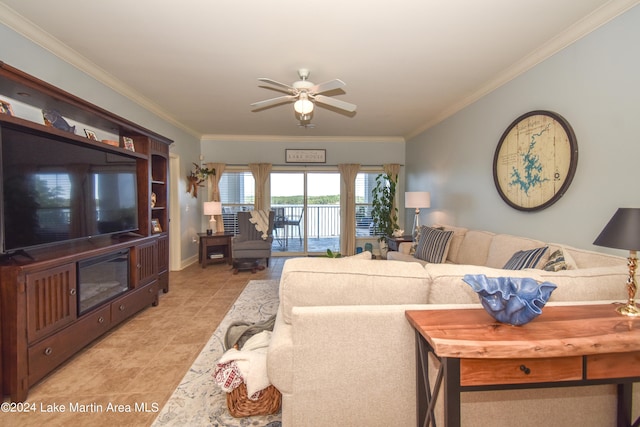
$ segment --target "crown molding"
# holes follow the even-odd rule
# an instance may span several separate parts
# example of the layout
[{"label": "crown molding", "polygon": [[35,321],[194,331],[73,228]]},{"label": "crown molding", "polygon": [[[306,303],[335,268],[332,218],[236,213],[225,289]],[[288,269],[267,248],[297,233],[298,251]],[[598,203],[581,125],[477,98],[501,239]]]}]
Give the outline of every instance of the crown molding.
[{"label": "crown molding", "polygon": [[612,20],[640,3],[640,0],[613,0],[593,12],[550,40],[544,45],[530,53],[481,87],[481,88],[466,98],[450,106],[424,125],[405,136],[405,140],[410,140],[470,105],[549,58]]},{"label": "crown molding", "polygon": [[273,135],[236,135],[206,134],[201,136],[201,142],[211,141],[212,142],[302,142],[324,143],[329,142],[347,143],[360,142],[389,143],[404,143],[405,139],[401,137],[373,137],[363,136],[359,137],[329,136],[295,136]]},{"label": "crown molding", "polygon": [[202,136],[197,132],[185,126],[156,104],[143,97],[139,93],[79,54],[68,46],[20,15],[4,4],[0,3],[0,21],[7,26],[23,36],[81,71],[147,110],[176,127],[198,138]]}]

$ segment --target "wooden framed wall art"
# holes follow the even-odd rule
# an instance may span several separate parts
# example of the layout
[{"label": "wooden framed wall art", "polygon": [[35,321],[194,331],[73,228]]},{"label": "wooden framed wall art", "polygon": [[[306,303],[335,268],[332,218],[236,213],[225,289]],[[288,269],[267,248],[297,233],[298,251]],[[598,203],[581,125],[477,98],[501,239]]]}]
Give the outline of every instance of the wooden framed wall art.
[{"label": "wooden framed wall art", "polygon": [[493,174],[496,187],[503,200],[513,208],[524,211],[534,211],[543,209],[553,204],[562,197],[570,185],[576,170],[578,158],[578,148],[575,135],[569,123],[557,113],[541,110],[537,110],[523,114],[512,122],[502,135],[495,152],[493,163]]}]

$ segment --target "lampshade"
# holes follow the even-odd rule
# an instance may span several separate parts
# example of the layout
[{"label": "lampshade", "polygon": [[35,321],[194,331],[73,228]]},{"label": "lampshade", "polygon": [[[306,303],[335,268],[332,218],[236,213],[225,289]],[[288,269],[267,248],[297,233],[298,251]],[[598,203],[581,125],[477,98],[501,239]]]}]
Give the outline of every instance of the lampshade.
[{"label": "lampshade", "polygon": [[301,93],[299,98],[294,104],[294,110],[298,113],[302,115],[306,115],[311,113],[314,108],[314,104],[310,101],[305,93]]},{"label": "lampshade", "polygon": [[637,290],[636,272],[638,263],[637,252],[640,248],[640,208],[619,208],[600,234],[593,243],[597,245],[613,248],[629,250],[629,255],[627,259],[627,263],[629,271],[629,275],[626,283],[628,295],[628,300],[626,305],[618,307],[616,311],[622,315],[635,318],[640,316],[640,311],[635,302],[635,298]]},{"label": "lampshade", "polygon": [[594,242],[595,245],[613,248],[636,251],[640,249],[640,208],[619,208]]},{"label": "lampshade", "polygon": [[218,215],[222,214],[222,206],[221,202],[218,202],[210,201],[208,202],[204,202],[203,205],[204,215]]},{"label": "lampshade", "polygon": [[430,208],[430,192],[405,192],[405,208]]}]

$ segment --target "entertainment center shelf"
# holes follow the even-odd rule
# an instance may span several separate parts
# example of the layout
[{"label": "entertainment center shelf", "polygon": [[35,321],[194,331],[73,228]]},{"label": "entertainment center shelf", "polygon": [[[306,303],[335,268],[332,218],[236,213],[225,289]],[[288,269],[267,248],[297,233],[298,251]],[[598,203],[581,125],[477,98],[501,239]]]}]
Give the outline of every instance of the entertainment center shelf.
[{"label": "entertainment center shelf", "polygon": [[[95,339],[146,307],[158,304],[158,291],[168,292],[169,224],[168,160],[170,140],[12,67],[0,62],[0,99],[17,104],[9,114],[0,114],[0,124],[3,171],[14,169],[8,179],[3,174],[0,231],[3,255],[0,261],[0,390],[14,401],[25,401],[30,387]],[[65,206],[52,208],[56,217],[51,221],[41,222],[49,215],[33,195],[42,193],[43,189],[34,190],[35,182],[42,187],[40,169],[58,174],[71,183],[68,191],[57,184],[49,190],[52,194],[67,191]],[[77,125],[74,133],[36,121],[33,111],[54,110],[67,120]],[[31,209],[29,237],[5,228],[8,218],[15,222],[24,216],[13,207],[17,199],[21,209]],[[7,163],[12,156],[21,161],[26,146],[43,148],[31,150],[35,157],[54,159],[44,167],[35,160],[16,167]],[[103,142],[80,136],[84,125],[107,137]],[[99,159],[97,163],[75,161],[74,152],[91,159]],[[74,196],[78,190],[79,181],[92,196]],[[6,182],[17,177],[21,186],[18,192]],[[68,147],[68,164],[57,149]],[[31,191],[28,195],[21,189],[26,186]],[[78,197],[92,198],[78,202]]]}]

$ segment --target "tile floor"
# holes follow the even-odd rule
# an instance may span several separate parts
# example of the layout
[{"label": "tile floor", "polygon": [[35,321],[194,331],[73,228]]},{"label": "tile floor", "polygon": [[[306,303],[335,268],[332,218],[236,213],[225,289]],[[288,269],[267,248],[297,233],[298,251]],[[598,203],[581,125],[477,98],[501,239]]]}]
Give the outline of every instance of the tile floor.
[{"label": "tile floor", "polygon": [[[225,264],[212,264],[203,269],[197,263],[181,271],[170,273],[170,291],[166,294],[161,293],[159,306],[148,308],[97,340],[30,389],[29,396],[22,413],[0,411],[0,425],[5,426],[133,426],[149,426],[163,406],[249,280],[279,280],[285,258],[272,257],[270,267],[254,274],[247,272],[232,273],[231,267]],[[3,409],[9,402],[5,399]]]}]

